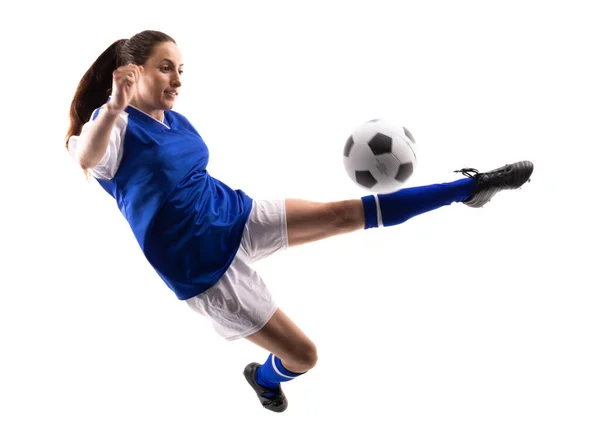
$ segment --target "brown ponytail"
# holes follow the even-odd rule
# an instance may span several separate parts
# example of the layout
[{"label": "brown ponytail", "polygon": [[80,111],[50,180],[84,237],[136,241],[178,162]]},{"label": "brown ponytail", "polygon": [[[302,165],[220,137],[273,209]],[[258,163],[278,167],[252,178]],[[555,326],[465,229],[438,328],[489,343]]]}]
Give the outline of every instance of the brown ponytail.
[{"label": "brown ponytail", "polygon": [[96,60],[86,72],[80,81],[70,107],[70,125],[66,137],[65,144],[68,149],[68,141],[71,136],[80,134],[83,126],[91,117],[93,111],[104,104],[108,99],[112,86],[112,79],[113,71],[120,66],[119,50],[122,45],[128,39],[121,39],[110,45]]}]

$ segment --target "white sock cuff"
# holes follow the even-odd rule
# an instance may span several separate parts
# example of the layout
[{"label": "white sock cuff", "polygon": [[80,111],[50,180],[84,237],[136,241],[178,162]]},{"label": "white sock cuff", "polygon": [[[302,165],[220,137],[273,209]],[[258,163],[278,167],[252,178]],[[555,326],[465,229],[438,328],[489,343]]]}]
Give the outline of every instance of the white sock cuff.
[{"label": "white sock cuff", "polygon": [[382,225],[382,217],[380,205],[379,201],[378,196],[377,194],[374,195],[377,211],[377,217],[378,227],[381,227]]}]

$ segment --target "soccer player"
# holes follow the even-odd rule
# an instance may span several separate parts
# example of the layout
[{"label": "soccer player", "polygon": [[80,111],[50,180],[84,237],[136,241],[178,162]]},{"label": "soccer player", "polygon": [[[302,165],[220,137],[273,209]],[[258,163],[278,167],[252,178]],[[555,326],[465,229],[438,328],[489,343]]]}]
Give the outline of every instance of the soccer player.
[{"label": "soccer player", "polygon": [[178,299],[187,302],[190,308],[209,318],[217,332],[227,340],[244,338],[265,349],[269,354],[264,364],[252,363],[245,366],[244,375],[265,409],[281,413],[288,405],[280,383],[292,380],[314,367],[317,361],[316,346],[290,318],[278,308],[266,285],[252,268],[251,263],[283,249],[357,230],[397,225],[417,215],[457,202],[476,208],[483,206],[499,191],[519,188],[528,181],[533,171],[533,163],[522,161],[483,173],[473,169],[456,170],[465,176],[453,182],[402,189],[396,192],[326,203],[289,199],[279,201],[255,200],[241,190],[234,190],[207,173],[208,148],[192,124],[173,108],[182,86],[183,58],[174,39],[159,31],[146,30],[131,37],[114,42],[95,61],[81,79],[72,101],[66,146],[76,163],[114,198],[122,214],[126,218],[145,257]]}]

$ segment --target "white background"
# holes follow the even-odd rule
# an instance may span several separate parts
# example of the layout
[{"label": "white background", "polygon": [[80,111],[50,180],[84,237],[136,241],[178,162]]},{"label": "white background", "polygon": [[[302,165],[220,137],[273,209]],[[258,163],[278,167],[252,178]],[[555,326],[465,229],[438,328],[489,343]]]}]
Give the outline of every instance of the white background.
[{"label": "white background", "polygon": [[[447,445],[600,445],[600,393],[597,190],[600,104],[598,50],[600,17],[589,1],[438,1],[168,2],[104,0],[100,2],[16,2],[2,8],[2,202],[0,309],[0,444],[5,445],[291,445],[318,444]],[[466,166],[486,170],[526,158],[536,162],[532,181],[520,190],[499,194],[482,210],[456,204],[415,218],[400,226],[360,232],[289,250],[256,265],[282,307],[317,344],[320,361],[315,369],[284,387],[291,405],[283,415],[264,411],[241,374],[248,361],[264,361],[268,354],[243,339],[229,344],[216,335],[209,323],[175,298],[147,263],[111,197],[79,171],[63,149],[70,103],[80,77],[107,46],[145,29],[159,29],[174,37],[183,52],[186,69],[177,110],[189,117],[211,149],[210,174],[256,198],[296,197],[324,201],[363,196],[343,171],[342,148],[351,129],[370,118],[384,117],[404,124],[417,138],[420,164],[410,186],[458,179],[452,171]]]}]

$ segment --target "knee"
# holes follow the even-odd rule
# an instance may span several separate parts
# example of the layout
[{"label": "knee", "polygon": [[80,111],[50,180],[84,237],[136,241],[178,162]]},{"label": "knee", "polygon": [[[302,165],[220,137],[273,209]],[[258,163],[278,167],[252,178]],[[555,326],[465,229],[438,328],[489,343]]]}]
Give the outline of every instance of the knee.
[{"label": "knee", "polygon": [[333,223],[334,227],[338,228],[342,232],[346,232],[349,230],[353,230],[365,223],[361,220],[364,220],[363,213],[361,209],[362,203],[358,200],[346,200],[336,202],[328,203],[328,212]]},{"label": "knee", "polygon": [[318,356],[316,347],[314,343],[308,342],[303,345],[299,348],[294,351],[290,356],[286,362],[285,366],[286,365],[295,370],[290,371],[294,371],[303,372],[309,370],[315,367],[318,360]]}]

